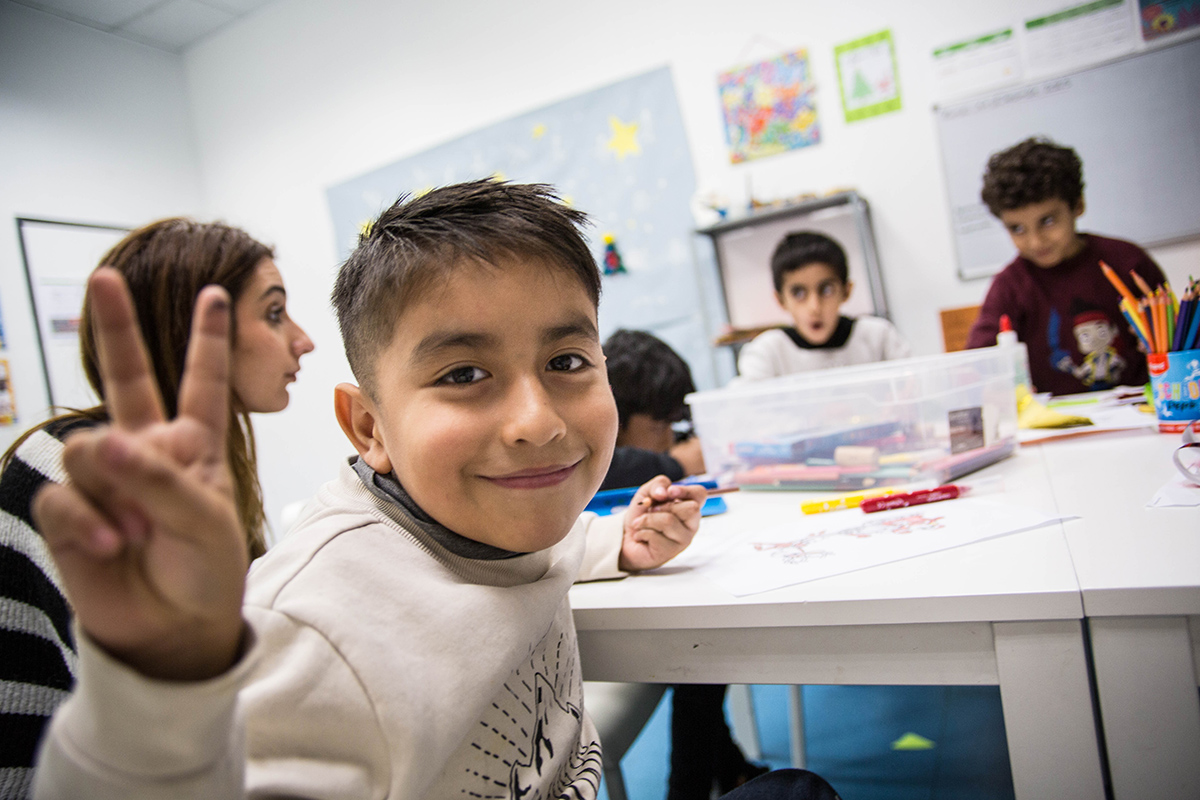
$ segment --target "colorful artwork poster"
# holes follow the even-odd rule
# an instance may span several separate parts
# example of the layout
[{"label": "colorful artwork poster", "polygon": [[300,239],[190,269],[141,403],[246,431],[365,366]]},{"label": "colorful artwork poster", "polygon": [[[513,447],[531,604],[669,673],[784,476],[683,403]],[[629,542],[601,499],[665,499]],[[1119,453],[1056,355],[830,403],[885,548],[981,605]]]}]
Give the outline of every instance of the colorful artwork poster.
[{"label": "colorful artwork poster", "polygon": [[1157,38],[1200,26],[1200,0],[1139,0],[1142,37],[1146,42]]},{"label": "colorful artwork poster", "polygon": [[774,58],[721,73],[717,80],[732,163],[738,163],[816,144],[821,140],[814,98],[814,89],[806,50],[800,49]]},{"label": "colorful artwork poster", "polygon": [[846,122],[854,122],[901,109],[901,100],[893,39],[889,29],[834,47],[841,96]]}]

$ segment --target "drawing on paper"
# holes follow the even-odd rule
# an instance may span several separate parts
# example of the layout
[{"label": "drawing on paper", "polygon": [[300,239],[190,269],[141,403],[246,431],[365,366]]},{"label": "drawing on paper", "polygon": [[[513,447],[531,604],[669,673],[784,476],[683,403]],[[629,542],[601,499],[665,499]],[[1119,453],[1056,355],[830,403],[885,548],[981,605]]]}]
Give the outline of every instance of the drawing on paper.
[{"label": "drawing on paper", "polygon": [[901,101],[894,46],[890,30],[886,30],[835,47],[834,51],[845,118],[848,123],[857,121],[900,109]]},{"label": "drawing on paper", "polygon": [[753,526],[739,533],[736,513],[713,525],[718,529],[733,527],[719,537],[720,546],[706,552],[702,546],[694,553],[685,552],[673,562],[676,568],[689,567],[736,596],[745,596],[903,560],[1045,526],[1064,519],[1007,502],[975,498],[963,498],[933,506],[895,509],[869,514],[853,509],[792,518],[777,525]]},{"label": "drawing on paper", "polygon": [[852,526],[818,531],[795,540],[778,542],[753,542],[754,551],[765,553],[784,564],[802,564],[814,559],[826,557],[833,554],[833,550],[827,547],[822,550],[819,546],[840,535],[859,539],[866,539],[883,535],[901,535],[919,532],[940,530],[945,527],[944,516],[928,516],[923,512],[915,512],[896,517],[886,518],[866,518],[861,522]]}]

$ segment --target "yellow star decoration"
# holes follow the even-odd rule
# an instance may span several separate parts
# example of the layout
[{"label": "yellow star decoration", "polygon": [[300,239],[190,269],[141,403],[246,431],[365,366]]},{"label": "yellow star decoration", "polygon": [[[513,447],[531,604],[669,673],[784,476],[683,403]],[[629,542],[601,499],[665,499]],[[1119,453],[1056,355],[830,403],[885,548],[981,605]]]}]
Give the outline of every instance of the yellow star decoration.
[{"label": "yellow star decoration", "polygon": [[546,125],[539,123],[533,127],[532,132],[532,138],[536,140],[542,138],[545,134],[547,130]]},{"label": "yellow star decoration", "polygon": [[609,123],[613,135],[607,144],[608,149],[614,152],[619,160],[623,160],[626,155],[635,154],[640,154],[641,150],[637,138],[638,122],[624,123],[615,116],[610,116]]}]

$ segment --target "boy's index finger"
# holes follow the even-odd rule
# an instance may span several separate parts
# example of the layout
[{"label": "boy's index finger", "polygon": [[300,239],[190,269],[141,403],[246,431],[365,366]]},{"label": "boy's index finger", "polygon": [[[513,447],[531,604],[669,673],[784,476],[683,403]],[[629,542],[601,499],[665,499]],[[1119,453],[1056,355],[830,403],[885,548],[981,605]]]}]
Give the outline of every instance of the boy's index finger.
[{"label": "boy's index finger", "polygon": [[132,298],[122,275],[110,267],[101,267],[94,272],[89,280],[96,349],[104,392],[104,402],[113,423],[128,430],[135,430],[165,420],[165,414],[157,384],[150,366],[150,360],[134,310]]},{"label": "boy's index finger", "polygon": [[180,416],[187,416],[200,422],[223,442],[228,422],[230,395],[229,383],[230,363],[230,300],[225,290],[217,286],[207,286],[197,297],[180,390],[178,408]]}]

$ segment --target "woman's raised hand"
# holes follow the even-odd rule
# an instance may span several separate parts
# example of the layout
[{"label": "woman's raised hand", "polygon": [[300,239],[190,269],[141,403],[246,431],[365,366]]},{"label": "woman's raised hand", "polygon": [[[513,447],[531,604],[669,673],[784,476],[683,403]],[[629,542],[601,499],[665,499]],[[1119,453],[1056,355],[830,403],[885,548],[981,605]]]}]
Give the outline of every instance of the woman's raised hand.
[{"label": "woman's raised hand", "polygon": [[225,441],[229,419],[230,299],[223,289],[207,286],[197,298],[176,419],[167,420],[127,287],[118,271],[101,267],[88,282],[95,314],[97,348],[110,424],[69,436],[63,457],[70,484],[49,483],[34,497],[33,516],[55,559],[80,626],[103,649],[148,677],[196,681],[225,672],[238,658],[244,634],[241,606],[248,558],[235,503]]}]

